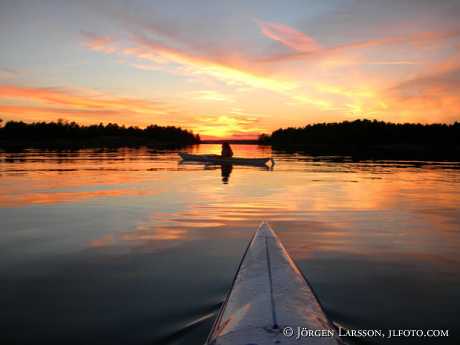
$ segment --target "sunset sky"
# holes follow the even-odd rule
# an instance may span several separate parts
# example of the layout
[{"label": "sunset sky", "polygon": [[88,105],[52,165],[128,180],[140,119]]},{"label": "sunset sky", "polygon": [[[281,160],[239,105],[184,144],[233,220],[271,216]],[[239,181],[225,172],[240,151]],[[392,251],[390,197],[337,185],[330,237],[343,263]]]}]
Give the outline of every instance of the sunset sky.
[{"label": "sunset sky", "polygon": [[460,1],[405,0],[257,1],[176,0],[159,1],[0,1],[0,116],[4,121],[17,120],[31,121],[64,119],[86,124],[104,122],[143,126],[150,124],[175,125],[194,130],[204,137],[249,138],[282,127],[365,118],[397,122],[460,122]]}]

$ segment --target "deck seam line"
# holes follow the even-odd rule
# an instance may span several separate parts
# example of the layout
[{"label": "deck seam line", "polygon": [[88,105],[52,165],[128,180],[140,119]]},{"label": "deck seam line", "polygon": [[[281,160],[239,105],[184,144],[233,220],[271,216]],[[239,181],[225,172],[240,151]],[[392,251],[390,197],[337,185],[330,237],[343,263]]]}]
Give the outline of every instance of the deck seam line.
[{"label": "deck seam line", "polygon": [[268,244],[267,237],[268,236],[264,236],[265,240],[266,254],[267,261],[268,275],[269,280],[270,296],[271,301],[272,317],[273,323],[272,327],[273,329],[277,329],[278,327],[276,311],[275,302],[273,291],[272,270]]}]

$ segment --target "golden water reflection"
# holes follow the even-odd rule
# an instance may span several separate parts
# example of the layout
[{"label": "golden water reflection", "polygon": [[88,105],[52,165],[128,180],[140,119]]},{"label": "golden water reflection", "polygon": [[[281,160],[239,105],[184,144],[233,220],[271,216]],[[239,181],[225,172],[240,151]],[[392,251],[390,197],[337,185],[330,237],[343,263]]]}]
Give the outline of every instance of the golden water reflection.
[{"label": "golden water reflection", "polygon": [[[91,248],[126,247],[160,250],[198,239],[232,236],[246,239],[262,220],[269,221],[278,232],[291,254],[298,258],[306,258],[319,253],[332,252],[371,256],[404,253],[429,258],[440,257],[456,260],[452,253],[460,247],[459,237],[460,173],[458,164],[425,162],[353,162],[346,158],[334,159],[271,152],[270,148],[251,145],[233,147],[237,155],[248,157],[273,155],[277,163],[273,170],[250,167],[236,167],[205,166],[201,164],[180,164],[176,151],[156,151],[145,148],[102,151],[84,150],[72,153],[60,153],[33,151],[16,154],[1,153],[0,174],[0,208],[23,208],[35,205],[49,206],[66,204],[84,208],[96,202],[106,207],[105,217],[112,217],[114,213],[139,213],[138,217],[120,224],[121,229],[114,232],[109,228],[98,229],[96,236],[90,235],[86,242]],[[221,148],[217,145],[201,145],[187,149],[194,153],[216,153]],[[449,243],[448,249],[440,243]]]}]

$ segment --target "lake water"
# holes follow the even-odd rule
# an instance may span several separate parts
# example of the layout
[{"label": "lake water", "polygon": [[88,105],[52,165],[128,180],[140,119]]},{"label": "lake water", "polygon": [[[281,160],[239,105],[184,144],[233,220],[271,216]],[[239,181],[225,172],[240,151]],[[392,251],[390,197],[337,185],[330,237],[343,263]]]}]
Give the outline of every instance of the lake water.
[{"label": "lake water", "polygon": [[[449,338],[366,338],[364,344],[459,344],[460,337],[460,163],[373,161],[354,162],[346,157],[315,157],[299,154],[291,155],[275,152],[266,147],[236,145],[232,148],[238,156],[273,156],[277,162],[273,169],[239,166],[222,171],[220,167],[179,163],[176,151],[158,151],[149,149],[87,150],[64,152],[30,150],[20,153],[0,153],[0,344],[202,344],[230,285],[245,247],[259,223],[264,219],[271,224],[312,285],[331,320],[350,329],[449,329]],[[217,153],[218,145],[200,145],[186,150],[201,153]]]}]

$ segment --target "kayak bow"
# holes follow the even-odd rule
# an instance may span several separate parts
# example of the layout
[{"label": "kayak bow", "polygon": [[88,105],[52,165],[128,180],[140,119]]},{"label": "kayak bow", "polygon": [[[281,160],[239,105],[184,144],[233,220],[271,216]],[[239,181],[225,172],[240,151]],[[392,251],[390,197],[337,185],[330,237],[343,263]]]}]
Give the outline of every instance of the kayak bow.
[{"label": "kayak bow", "polygon": [[270,161],[274,162],[272,158],[251,158],[231,157],[225,158],[221,156],[217,155],[198,155],[181,152],[180,151],[179,156],[185,161],[193,161],[209,163],[214,164],[225,164],[248,165],[266,165]]},{"label": "kayak bow", "polygon": [[299,269],[293,261],[277,236],[267,223],[262,223],[252,239],[243,257],[229,293],[220,311],[205,345],[236,345],[299,344],[298,333],[298,327],[311,331],[309,336],[300,338],[300,343],[313,344],[342,344],[333,325],[326,316],[314,293]]}]

